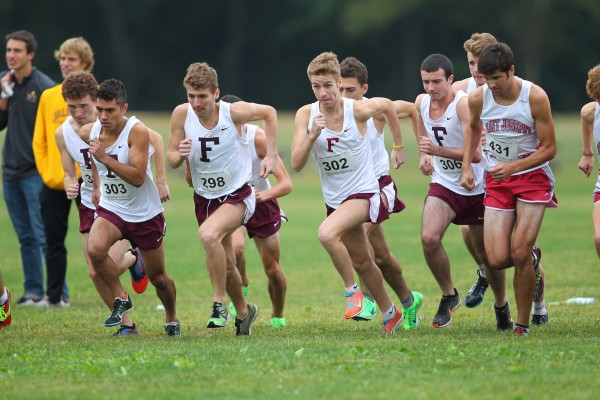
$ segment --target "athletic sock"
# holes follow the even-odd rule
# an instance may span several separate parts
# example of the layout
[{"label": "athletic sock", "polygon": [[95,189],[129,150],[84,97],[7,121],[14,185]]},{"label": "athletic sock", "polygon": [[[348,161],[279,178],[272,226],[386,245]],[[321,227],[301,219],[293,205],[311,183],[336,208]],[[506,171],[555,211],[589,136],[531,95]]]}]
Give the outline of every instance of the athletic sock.
[{"label": "athletic sock", "polygon": [[360,291],[360,289],[359,285],[355,283],[351,287],[347,287],[345,288],[346,292],[351,293],[356,293]]},{"label": "athletic sock", "polygon": [[486,269],[485,264],[481,263],[478,266],[480,274],[481,277],[486,278]]},{"label": "athletic sock", "polygon": [[547,314],[547,310],[545,305],[545,301],[543,300],[542,300],[538,302],[534,302],[533,313],[535,315],[543,315]]},{"label": "athletic sock", "polygon": [[401,300],[401,301],[403,308],[409,308],[413,305],[414,301],[414,298],[412,292],[413,291],[409,292],[409,296],[408,296],[404,299]]},{"label": "athletic sock", "polygon": [[0,305],[4,305],[8,299],[8,294],[5,288],[3,290],[3,294],[4,295],[0,296]]},{"label": "athletic sock", "polygon": [[393,317],[395,315],[396,309],[396,308],[393,303],[392,304],[391,308],[387,311],[382,313],[383,314],[382,316],[384,320],[386,320]]}]

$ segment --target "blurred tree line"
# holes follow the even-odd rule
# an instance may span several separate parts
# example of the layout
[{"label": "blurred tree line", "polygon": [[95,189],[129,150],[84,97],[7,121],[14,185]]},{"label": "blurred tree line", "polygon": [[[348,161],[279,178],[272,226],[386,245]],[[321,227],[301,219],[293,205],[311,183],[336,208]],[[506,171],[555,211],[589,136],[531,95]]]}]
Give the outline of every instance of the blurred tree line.
[{"label": "blurred tree line", "polygon": [[96,56],[95,76],[99,81],[113,77],[123,80],[128,88],[130,107],[140,110],[170,110],[187,99],[181,83],[190,62],[205,61],[217,69],[222,94],[236,94],[246,100],[270,104],[281,110],[294,110],[314,99],[305,73],[308,63],[321,51],[334,51],[340,59],[354,55],[365,63],[369,70],[370,96],[382,96],[413,101],[422,90],[419,68],[422,59],[432,53],[443,53],[454,61],[456,80],[470,76],[462,44],[474,32],[489,32],[510,45],[515,53],[517,75],[541,85],[548,92],[554,111],[575,112],[588,100],[585,91],[586,71],[600,62],[600,0],[508,0],[501,2],[462,0],[447,1],[439,0],[241,0],[208,1],[128,0],[81,1],[74,0],[2,0],[0,6],[0,23],[3,35],[18,29],[28,29],[36,35],[39,45],[34,64],[57,81],[62,80],[53,52],[66,38],[83,35],[91,44]]}]

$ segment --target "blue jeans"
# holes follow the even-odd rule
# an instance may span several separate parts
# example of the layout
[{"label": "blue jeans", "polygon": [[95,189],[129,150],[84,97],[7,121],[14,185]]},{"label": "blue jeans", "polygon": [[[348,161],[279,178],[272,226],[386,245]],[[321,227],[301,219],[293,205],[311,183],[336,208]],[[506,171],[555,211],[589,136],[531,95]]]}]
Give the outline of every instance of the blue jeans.
[{"label": "blue jeans", "polygon": [[42,186],[42,178],[36,174],[23,179],[14,180],[3,177],[3,194],[11,220],[19,241],[24,277],[24,296],[44,297],[43,266],[42,261],[45,250],[46,238],[40,208],[40,194]]}]

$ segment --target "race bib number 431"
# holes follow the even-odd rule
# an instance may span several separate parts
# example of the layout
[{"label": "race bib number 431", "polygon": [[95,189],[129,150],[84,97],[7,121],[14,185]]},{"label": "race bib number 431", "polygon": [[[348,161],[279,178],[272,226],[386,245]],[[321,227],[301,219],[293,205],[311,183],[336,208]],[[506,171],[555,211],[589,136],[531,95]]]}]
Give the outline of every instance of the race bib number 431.
[{"label": "race bib number 431", "polygon": [[323,157],[319,159],[319,166],[322,171],[326,174],[335,174],[352,171],[356,170],[356,164],[350,152],[344,152],[344,153]]},{"label": "race bib number 431", "polygon": [[486,138],[486,144],[489,154],[494,156],[497,159],[502,162],[512,162],[517,160],[518,152],[518,142],[514,141],[503,140],[496,137],[492,133],[487,133]]}]

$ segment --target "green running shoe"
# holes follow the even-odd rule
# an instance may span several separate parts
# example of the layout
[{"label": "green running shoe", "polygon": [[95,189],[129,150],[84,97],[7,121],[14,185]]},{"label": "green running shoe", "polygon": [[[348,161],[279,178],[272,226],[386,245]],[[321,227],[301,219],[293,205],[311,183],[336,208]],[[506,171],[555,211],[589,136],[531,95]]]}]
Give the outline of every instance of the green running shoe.
[{"label": "green running shoe", "polygon": [[216,302],[214,302],[212,306],[212,312],[207,324],[207,328],[219,328],[224,327],[228,324],[229,318],[229,314],[224,304]]},{"label": "green running shoe", "polygon": [[375,315],[377,314],[377,310],[375,301],[368,297],[364,295],[363,302],[363,307],[361,312],[357,315],[353,317],[354,320],[361,321],[368,321],[372,320]]},{"label": "green running shoe", "polygon": [[284,318],[282,317],[272,317],[271,322],[271,327],[276,328],[282,328],[286,327],[286,322]]},{"label": "green running shoe", "polygon": [[413,303],[411,307],[401,309],[404,316],[404,330],[415,330],[418,326],[418,312],[421,307],[423,300],[423,295],[418,292],[412,291],[413,299]]}]

